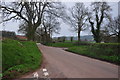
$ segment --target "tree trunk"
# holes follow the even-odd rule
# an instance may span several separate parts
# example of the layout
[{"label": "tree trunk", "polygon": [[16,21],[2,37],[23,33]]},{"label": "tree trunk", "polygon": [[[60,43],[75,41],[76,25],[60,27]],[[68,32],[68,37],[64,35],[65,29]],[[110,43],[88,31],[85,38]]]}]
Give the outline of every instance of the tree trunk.
[{"label": "tree trunk", "polygon": [[95,43],[100,43],[101,42],[101,38],[100,29],[100,24],[97,24],[97,29],[95,30],[94,28],[94,40],[97,42]]},{"label": "tree trunk", "polygon": [[78,44],[79,44],[81,40],[80,39],[80,32],[82,31],[78,30]]},{"label": "tree trunk", "polygon": [[94,40],[97,42],[95,43],[100,43],[101,41],[101,37],[97,34],[98,35],[94,35]]},{"label": "tree trunk", "polygon": [[35,39],[34,40],[35,36],[34,38],[35,34],[35,31],[29,30],[31,31],[27,32],[27,37],[29,41],[34,41]]},{"label": "tree trunk", "polygon": [[45,43],[47,43],[48,42],[48,38],[47,29],[45,26],[44,30],[45,28]]},{"label": "tree trunk", "polygon": [[37,31],[33,28],[35,27],[31,25],[33,24],[28,24],[28,26],[29,26],[27,30],[27,34],[26,35],[29,41],[34,41],[35,39],[34,40],[35,36],[35,31]]},{"label": "tree trunk", "polygon": [[97,36],[95,40],[97,42],[95,43],[100,43],[101,42]]},{"label": "tree trunk", "polygon": [[118,43],[120,43],[120,30],[118,33]]}]

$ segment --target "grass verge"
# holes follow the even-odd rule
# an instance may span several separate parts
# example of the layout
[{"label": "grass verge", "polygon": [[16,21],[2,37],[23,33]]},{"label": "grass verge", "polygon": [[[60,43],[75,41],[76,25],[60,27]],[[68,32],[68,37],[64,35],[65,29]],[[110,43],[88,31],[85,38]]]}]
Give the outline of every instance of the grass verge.
[{"label": "grass verge", "polygon": [[9,39],[5,39],[7,40],[2,41],[2,67],[3,79],[4,79],[8,78],[6,79],[16,78],[16,77],[26,73],[27,72],[33,71],[33,70],[37,69],[40,65],[42,60],[42,56],[35,42],[27,41],[22,42],[14,40]]},{"label": "grass verge", "polygon": [[118,46],[120,45],[116,44],[93,44],[95,45],[91,45],[87,46],[89,45],[76,46],[68,48],[68,50],[66,50],[77,54],[78,54],[86,56],[97,59],[109,62],[119,65],[120,65],[120,55],[118,51]]},{"label": "grass verge", "polygon": [[0,39],[0,80],[1,80],[2,76],[2,41]]}]

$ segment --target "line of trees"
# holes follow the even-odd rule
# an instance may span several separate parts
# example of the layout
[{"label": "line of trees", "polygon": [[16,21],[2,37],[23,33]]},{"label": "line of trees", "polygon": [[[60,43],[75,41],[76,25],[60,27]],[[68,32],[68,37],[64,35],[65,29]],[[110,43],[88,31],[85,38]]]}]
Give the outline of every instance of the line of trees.
[{"label": "line of trees", "polygon": [[73,30],[77,32],[78,36],[78,42],[80,42],[80,35],[81,31],[83,31],[87,29],[89,29],[90,26],[91,30],[91,31],[93,35],[94,39],[97,43],[100,43],[102,41],[102,37],[101,32],[103,28],[105,25],[104,26],[104,21],[108,22],[111,21],[111,14],[110,16],[111,7],[106,3],[108,2],[93,2],[93,4],[92,2],[90,6],[92,7],[87,8],[89,7],[84,7],[86,6],[82,3],[75,3],[75,5],[71,8],[70,8],[69,12],[71,13],[68,13],[72,16],[66,17],[66,19],[70,25],[73,29]]},{"label": "line of trees", "polygon": [[[68,10],[65,7],[62,3],[58,2],[29,2],[22,1],[18,2],[12,2],[8,4],[9,3],[0,3],[0,9],[2,10],[4,18],[3,21],[4,22],[8,21],[12,19],[19,20],[22,22],[19,27],[19,31],[27,35],[28,40],[33,40],[34,42],[35,36],[36,34],[41,35],[39,36],[44,35],[44,40],[48,43],[51,39],[53,33],[59,33],[60,27],[60,23],[61,19],[69,24],[76,33],[77,31],[78,37],[78,42],[80,42],[80,37],[81,31],[91,28],[91,31],[93,35],[94,39],[97,43],[100,43],[102,41],[103,35],[100,33],[104,30],[107,30],[104,32],[108,32],[110,36],[112,35],[116,35],[118,38],[119,43],[120,41],[120,18],[119,17],[112,20],[110,13],[111,9],[112,10],[110,6],[109,6],[107,2],[92,2],[89,8],[84,5],[84,3],[77,2],[75,5]],[[105,25],[105,22],[109,24]]]}]

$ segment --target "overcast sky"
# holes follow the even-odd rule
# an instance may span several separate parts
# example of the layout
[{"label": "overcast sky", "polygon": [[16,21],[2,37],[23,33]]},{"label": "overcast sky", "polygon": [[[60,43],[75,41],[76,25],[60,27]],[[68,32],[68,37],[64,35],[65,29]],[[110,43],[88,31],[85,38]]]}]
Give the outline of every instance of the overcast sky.
[{"label": "overcast sky", "polygon": [[[63,36],[77,36],[77,33],[76,33],[72,31],[71,32],[71,28],[70,25],[66,24],[62,22],[61,23],[61,27],[60,25],[61,29],[60,34],[53,34],[54,37]],[[19,22],[16,22],[11,21],[7,22],[4,26],[4,24],[0,24],[0,30],[13,31],[15,31],[16,33],[16,34],[20,35],[21,34],[16,31],[18,31],[19,26],[18,28],[18,26]],[[109,2],[108,4],[111,6],[112,10],[111,12],[112,16],[112,17],[116,17],[118,14],[118,3],[116,2]],[[68,8],[73,6],[74,4],[74,2],[63,2],[63,5],[64,3],[67,7]],[[87,35],[91,34],[90,30],[86,30],[88,31],[84,31],[80,34],[83,35]],[[87,3],[89,2],[84,2],[84,3],[88,8],[90,3],[91,2]]]}]

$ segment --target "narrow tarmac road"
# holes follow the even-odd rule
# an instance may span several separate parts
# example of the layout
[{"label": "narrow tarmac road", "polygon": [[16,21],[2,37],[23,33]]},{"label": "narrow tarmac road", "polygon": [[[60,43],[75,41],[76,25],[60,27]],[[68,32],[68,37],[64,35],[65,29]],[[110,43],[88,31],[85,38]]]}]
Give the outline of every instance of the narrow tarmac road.
[{"label": "narrow tarmac road", "polygon": [[[79,55],[71,53],[71,52],[64,51],[62,48],[49,47],[39,44],[37,44],[43,55],[44,59],[42,67],[40,70],[37,70],[38,73],[40,78],[43,77],[42,69],[45,68],[48,70],[49,76],[51,78],[118,78],[118,66],[113,64],[98,60],[94,59]],[[29,78],[34,76],[31,74],[25,77],[23,78]]]}]

